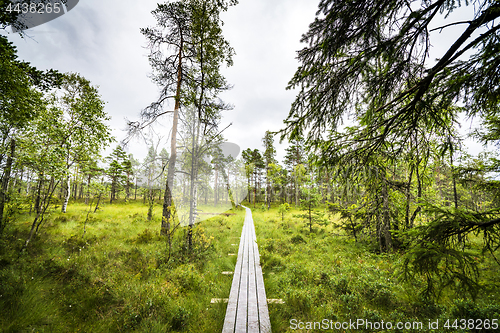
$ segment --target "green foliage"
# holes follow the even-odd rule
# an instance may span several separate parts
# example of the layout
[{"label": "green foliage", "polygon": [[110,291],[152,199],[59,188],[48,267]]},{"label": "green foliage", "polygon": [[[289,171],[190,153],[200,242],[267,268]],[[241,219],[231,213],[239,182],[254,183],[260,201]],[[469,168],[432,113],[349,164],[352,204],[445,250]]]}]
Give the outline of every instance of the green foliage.
[{"label": "green foliage", "polygon": [[290,209],[291,208],[289,204],[285,202],[286,203],[281,204],[278,209],[278,213],[279,213],[281,217],[281,221],[282,223],[284,222],[284,218],[286,214]]},{"label": "green foliage", "polygon": [[500,314],[500,307],[496,304],[489,304],[484,307],[480,307],[474,302],[470,300],[460,298],[454,300],[450,312],[452,318],[482,319],[491,318],[498,318]]},{"label": "green foliage", "polygon": [[303,316],[309,314],[313,304],[312,298],[310,294],[307,290],[300,290],[294,289],[286,292],[284,300],[289,308],[294,309],[294,314]]},{"label": "green foliage", "polygon": [[[418,277],[426,281],[422,293],[427,298],[439,297],[446,288],[450,288],[460,294],[467,293],[475,298],[480,288],[479,281],[479,257],[488,251],[498,264],[493,248],[498,249],[499,232],[498,223],[492,223],[492,216],[497,216],[498,209],[483,213],[479,213],[462,208],[458,209],[429,205],[427,210],[434,213],[434,219],[428,224],[417,227],[405,233],[409,241],[407,252],[403,256],[404,260],[402,268],[405,281],[413,280]],[[482,236],[484,243],[480,254],[466,249],[470,249],[472,245],[471,241],[474,234]]]},{"label": "green foliage", "polygon": [[[320,3],[317,18],[311,25],[301,41],[308,44],[298,55],[301,65],[290,82],[289,88],[300,87],[300,91],[286,121],[286,133],[294,137],[303,135],[306,127],[309,139],[321,139],[324,133],[336,129],[346,114],[360,116],[366,126],[358,132],[364,139],[359,141],[358,150],[381,148],[383,142],[392,142],[393,134],[411,138],[421,119],[430,127],[439,128],[454,118],[449,108],[458,99],[468,106],[463,110],[470,115],[496,113],[498,106],[498,96],[494,87],[495,83],[483,79],[497,72],[491,65],[498,62],[498,41],[494,38],[496,28],[488,25],[498,17],[498,3],[486,3],[480,8],[470,8],[469,13],[468,30],[449,47],[431,68],[427,68],[429,54],[428,49],[432,36],[427,29],[440,19],[440,15],[447,17],[458,5],[453,1],[420,1],[410,8],[397,1],[387,2],[365,1],[356,3],[328,0]],[[463,62],[459,56],[467,49],[474,50],[473,54]],[[489,32],[476,39],[472,37],[474,32],[483,28]],[[355,25],[360,29],[349,29]],[[474,6],[468,2],[465,6]]]},{"label": "green foliage", "polygon": [[341,228],[346,231],[353,236],[357,242],[357,236],[364,227],[362,223],[360,223],[366,215],[366,211],[364,206],[358,207],[358,205],[354,204],[346,208],[336,203],[327,202],[328,210],[333,213],[340,213],[341,223]]},{"label": "green foliage", "polygon": [[[180,262],[187,262],[195,260],[202,260],[204,257],[209,256],[214,249],[213,238],[212,236],[206,236],[204,228],[200,225],[195,225],[192,230],[192,241],[191,248],[188,247],[188,244],[179,242],[179,247],[178,251],[179,257]],[[188,240],[187,236],[188,230],[184,230],[183,240]]]},{"label": "green foliage", "polygon": [[[500,16],[500,5],[496,2],[484,2],[480,9],[467,1],[464,6],[470,6],[468,21],[451,21],[440,29],[448,29],[457,24],[465,24],[465,30],[433,64],[428,63],[429,46],[434,35],[429,28],[442,16],[446,17],[461,4],[454,1],[417,1],[410,7],[398,1],[383,2],[371,1],[349,2],[327,0],[320,3],[316,18],[301,41],[307,44],[297,55],[301,63],[287,88],[300,88],[282,131],[282,139],[301,140],[305,135],[305,146],[314,154],[313,166],[331,171],[337,192],[329,199],[331,211],[341,214],[344,229],[356,239],[362,235],[376,241],[378,252],[388,252],[404,248],[403,270],[411,277],[425,281],[424,294],[428,297],[439,297],[439,292],[446,288],[475,295],[478,289],[479,269],[473,257],[478,253],[466,250],[472,237],[480,237],[485,243],[481,255],[487,252],[496,262],[495,252],[499,247],[497,205],[491,203],[498,201],[498,181],[488,178],[486,171],[499,170],[466,156],[459,156],[461,140],[457,130],[458,117],[461,111],[468,116],[479,116],[485,126],[475,134],[481,141],[492,143],[498,138],[498,76],[495,64],[499,63],[497,28],[490,24]],[[348,118],[354,124],[346,128],[339,126]],[[458,166],[457,160],[467,161],[468,167]],[[461,57],[467,50],[472,52],[466,60]],[[479,38],[474,37],[479,30],[484,31]],[[446,207],[436,208],[438,202]]]},{"label": "green foliage", "polygon": [[[252,198],[253,196],[254,209],[257,199],[257,195],[258,179],[260,179],[261,172],[265,168],[265,164],[261,154],[258,149],[250,150],[252,149],[248,148],[242,152],[242,157],[244,161],[245,165],[245,169],[248,183],[248,198],[249,202],[252,202]],[[252,197],[251,192],[254,192]]]},{"label": "green foliage", "polygon": [[117,145],[113,151],[110,156],[107,157],[108,167],[106,173],[111,181],[110,190],[111,188],[111,193],[110,204],[112,201],[117,199],[117,194],[128,182],[127,175],[126,173],[130,165],[128,156],[126,154],[121,145]]},{"label": "green foliage", "polygon": [[[285,304],[268,304],[274,331],[287,332],[290,318],[299,318],[304,321],[308,321],[312,318],[326,318],[340,322],[362,318],[373,321],[412,322],[419,321],[427,325],[428,321],[439,319],[440,323],[444,323],[443,318],[456,318],[467,315],[473,318],[483,317],[496,318],[498,309],[494,300],[500,296],[496,291],[496,277],[488,277],[482,276],[479,280],[480,286],[475,301],[471,300],[458,301],[457,297],[463,298],[467,293],[449,288],[442,289],[440,299],[431,299],[423,297],[421,292],[425,284],[425,277],[414,273],[414,279],[402,284],[400,268],[403,260],[401,253],[379,254],[374,253],[366,242],[354,242],[349,238],[333,236],[335,220],[317,228],[326,232],[305,233],[299,220],[294,219],[290,221],[291,236],[277,224],[268,221],[275,216],[278,209],[274,208],[268,212],[254,211],[253,214],[265,280],[267,297],[283,299]],[[480,255],[480,240],[475,242],[471,242],[469,250],[476,256]],[[491,270],[496,271],[495,264],[492,260],[486,267],[481,263],[480,270]],[[446,276],[446,267],[441,267],[440,274]],[[372,332],[363,328],[362,332]]]},{"label": "green foliage", "polygon": [[304,243],[306,242],[303,237],[299,234],[294,236],[290,239],[290,240],[292,244]]},{"label": "green foliage", "polygon": [[183,330],[187,325],[189,320],[192,315],[190,311],[182,307],[178,307],[173,313],[171,324],[172,329],[176,330],[177,331]]},{"label": "green foliage", "polygon": [[142,244],[151,242],[155,237],[155,233],[154,233],[148,228],[146,228],[143,232],[138,234],[136,238],[136,242],[140,244],[142,243]]},{"label": "green foliage", "polygon": [[323,224],[327,222],[322,212],[319,212],[314,209],[318,206],[321,199],[320,195],[317,188],[313,187],[314,188],[304,188],[302,191],[305,198],[301,200],[300,209],[307,212],[303,214],[297,214],[293,216],[305,219],[307,224],[309,228],[309,232],[313,232],[313,224]]}]

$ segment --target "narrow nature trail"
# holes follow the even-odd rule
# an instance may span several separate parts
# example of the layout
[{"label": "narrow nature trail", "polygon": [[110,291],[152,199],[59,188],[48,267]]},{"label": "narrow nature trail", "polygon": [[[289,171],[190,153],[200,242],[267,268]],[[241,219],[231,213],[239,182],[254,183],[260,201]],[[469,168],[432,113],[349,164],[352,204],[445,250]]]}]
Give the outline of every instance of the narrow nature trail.
[{"label": "narrow nature trail", "polygon": [[264,283],[255,231],[251,210],[245,206],[246,213],[239,246],[238,255],[233,277],[232,285],[229,297],[223,329],[223,333],[271,333],[271,328]]}]

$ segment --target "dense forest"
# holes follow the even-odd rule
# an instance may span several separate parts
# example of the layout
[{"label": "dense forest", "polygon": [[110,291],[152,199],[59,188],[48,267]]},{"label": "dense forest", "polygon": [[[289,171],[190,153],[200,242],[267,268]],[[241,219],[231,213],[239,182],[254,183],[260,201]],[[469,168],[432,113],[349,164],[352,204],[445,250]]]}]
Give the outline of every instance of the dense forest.
[{"label": "dense forest", "polygon": [[[270,292],[286,301],[271,307],[273,330],[287,332],[287,320],[314,315],[346,319],[353,314],[432,319],[446,314],[484,320],[498,320],[500,257],[500,159],[494,149],[471,154],[464,143],[466,138],[497,148],[500,130],[500,48],[499,1],[349,1],[321,0],[316,18],[302,37],[304,47],[297,54],[300,65],[286,88],[298,91],[282,130],[260,133],[262,146],[250,148],[227,142],[221,123],[224,112],[234,108],[219,97],[231,87],[221,70],[232,65],[235,52],[224,37],[221,16],[239,1],[179,0],[159,4],[152,12],[156,25],[140,29],[147,42],[153,82],[159,87],[159,97],[141,110],[136,120],[128,120],[126,133],[120,138],[112,137],[104,97],[83,73],[61,73],[56,69],[41,71],[18,57],[16,48],[4,35],[0,38],[0,330],[5,332],[46,331],[220,331],[225,308],[204,306],[205,298],[230,288],[214,274],[230,264],[226,255],[242,221],[241,203],[256,211],[257,235]],[[403,292],[379,282],[371,297],[353,282],[362,267],[341,277],[339,271],[297,273],[300,252],[317,266],[323,257],[345,252],[345,258],[378,267],[374,279],[384,278]],[[462,27],[460,36],[434,61],[429,56],[433,31]],[[340,304],[327,297],[307,298],[301,288],[319,293],[326,285],[339,294]],[[141,161],[126,151],[128,143],[139,139],[148,155]],[[15,12],[0,14],[2,28],[19,28]],[[481,125],[466,137],[460,127],[462,118],[473,119]],[[466,5],[470,15],[467,21],[450,21],[445,18]],[[169,119],[168,139],[157,134],[160,119]],[[287,143],[282,162],[277,160],[276,140]],[[202,324],[199,319],[205,308],[211,319]],[[79,302],[74,290],[83,301],[78,310],[69,308]],[[381,291],[386,290],[388,299],[376,301]],[[43,308],[44,301],[55,314],[48,315]],[[335,258],[332,263],[340,268],[342,259]],[[476,330],[462,326],[463,332]]]}]

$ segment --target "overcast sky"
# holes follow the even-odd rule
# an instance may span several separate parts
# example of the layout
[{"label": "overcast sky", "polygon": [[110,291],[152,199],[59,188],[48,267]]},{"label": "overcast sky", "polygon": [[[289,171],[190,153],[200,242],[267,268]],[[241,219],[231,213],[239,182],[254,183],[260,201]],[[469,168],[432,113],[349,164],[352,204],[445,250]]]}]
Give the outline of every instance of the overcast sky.
[{"label": "overcast sky", "polygon": [[[118,141],[125,137],[125,118],[132,120],[137,119],[139,111],[158,97],[158,88],[147,78],[150,71],[147,55],[146,41],[138,29],[156,24],[150,12],[156,8],[157,0],[127,1],[111,1],[83,0],[71,11],[57,19],[26,31],[28,37],[23,39],[16,34],[10,34],[9,39],[17,46],[20,59],[30,62],[39,69],[53,68],[63,72],[78,72],[99,87],[100,94],[106,103],[106,110],[111,117],[110,125]],[[294,91],[286,91],[285,87],[297,68],[296,51],[303,47],[300,43],[300,38],[314,18],[318,2],[313,0],[240,0],[238,5],[223,14],[224,34],[236,52],[233,66],[224,70],[227,81],[235,87],[221,96],[225,102],[234,104],[234,110],[225,112],[222,126],[232,123],[225,133],[225,138],[243,148],[262,149],[261,140],[266,130],[281,130],[295,95]],[[147,150],[142,142],[132,142],[128,150],[141,160],[145,157]],[[443,34],[442,42],[433,43],[438,48],[452,39]],[[283,149],[278,149],[278,160],[282,161]],[[166,139],[169,130],[166,126],[162,134]]]}]

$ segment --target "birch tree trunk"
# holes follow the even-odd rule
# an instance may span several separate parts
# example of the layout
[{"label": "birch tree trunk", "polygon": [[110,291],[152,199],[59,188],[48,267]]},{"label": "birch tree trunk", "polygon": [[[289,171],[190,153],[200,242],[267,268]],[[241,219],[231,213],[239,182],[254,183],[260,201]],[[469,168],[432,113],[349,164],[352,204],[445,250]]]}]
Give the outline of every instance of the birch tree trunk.
[{"label": "birch tree trunk", "polygon": [[65,184],[66,189],[65,190],[65,197],[64,201],[62,205],[62,210],[61,208],[62,213],[66,213],[67,207],[70,197],[70,177],[68,174]]},{"label": "birch tree trunk", "polygon": [[189,220],[188,235],[188,248],[190,252],[192,248],[192,231],[195,221],[197,214],[196,212],[197,208],[197,187],[198,165],[198,157],[199,151],[198,142],[200,133],[199,132],[200,124],[196,121],[194,121],[193,126],[194,126],[193,131],[194,132],[191,150],[191,163],[190,186],[190,198],[189,196],[190,204]]}]

